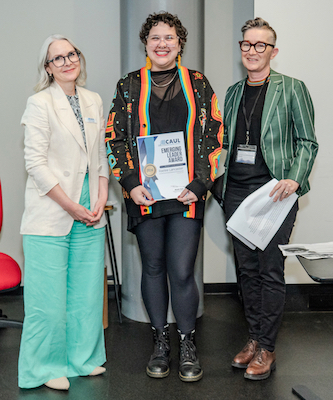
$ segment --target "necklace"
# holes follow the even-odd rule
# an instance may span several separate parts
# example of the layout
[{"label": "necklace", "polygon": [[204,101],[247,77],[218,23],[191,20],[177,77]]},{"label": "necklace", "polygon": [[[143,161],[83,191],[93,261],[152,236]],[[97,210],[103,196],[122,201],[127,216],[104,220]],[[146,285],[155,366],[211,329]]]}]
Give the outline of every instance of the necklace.
[{"label": "necklace", "polygon": [[168,86],[174,79],[178,71],[177,70],[173,76],[170,81],[165,84],[161,85],[157,84],[153,79],[151,75],[151,80],[153,84],[157,87],[162,88]]},{"label": "necklace", "polygon": [[265,86],[266,82],[268,82],[270,78],[270,75],[265,78],[264,82],[261,86],[259,92],[256,97],[251,111],[250,112],[249,118],[247,118],[246,111],[245,103],[246,85],[244,85],[243,102],[242,107],[245,120],[246,128],[246,145],[249,145],[250,133],[250,128],[252,121],[252,117],[258,101],[263,90]]}]

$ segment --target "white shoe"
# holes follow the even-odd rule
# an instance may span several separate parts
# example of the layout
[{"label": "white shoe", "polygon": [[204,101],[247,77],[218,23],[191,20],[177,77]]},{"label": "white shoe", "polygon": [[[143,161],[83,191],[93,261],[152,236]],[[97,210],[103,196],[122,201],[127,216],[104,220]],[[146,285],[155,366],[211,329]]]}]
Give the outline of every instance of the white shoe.
[{"label": "white shoe", "polygon": [[70,384],[67,378],[65,377],[59,377],[61,378],[52,379],[45,383],[44,385],[50,388],[57,390],[68,390],[70,385]]},{"label": "white shoe", "polygon": [[106,368],[104,367],[99,366],[95,368],[89,375],[90,376],[94,376],[102,374],[105,372],[106,372]]}]

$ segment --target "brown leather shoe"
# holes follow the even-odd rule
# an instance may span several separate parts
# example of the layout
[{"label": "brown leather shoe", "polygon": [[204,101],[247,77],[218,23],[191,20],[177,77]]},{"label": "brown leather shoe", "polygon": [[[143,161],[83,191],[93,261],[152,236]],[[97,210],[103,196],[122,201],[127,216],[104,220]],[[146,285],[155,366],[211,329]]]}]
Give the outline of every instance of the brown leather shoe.
[{"label": "brown leather shoe", "polygon": [[258,342],[250,338],[244,347],[234,358],[232,362],[232,366],[238,368],[247,368],[255,353],[258,347]]},{"label": "brown leather shoe", "polygon": [[266,379],[271,375],[271,371],[275,370],[276,366],[276,357],[275,352],[270,352],[263,348],[259,348],[256,352],[245,373],[244,372],[244,377],[251,380],[261,380]]}]

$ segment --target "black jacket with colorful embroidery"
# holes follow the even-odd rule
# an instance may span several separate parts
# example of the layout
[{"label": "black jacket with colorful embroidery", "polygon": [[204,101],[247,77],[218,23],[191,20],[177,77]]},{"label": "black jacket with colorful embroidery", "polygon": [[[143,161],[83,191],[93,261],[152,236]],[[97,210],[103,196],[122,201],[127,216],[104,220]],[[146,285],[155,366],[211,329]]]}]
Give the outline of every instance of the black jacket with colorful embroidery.
[{"label": "black jacket with colorful embroidery", "polygon": [[[122,186],[128,214],[134,217],[152,213],[151,207],[136,206],[137,212],[133,212],[134,203],[128,195],[132,189],[140,184],[136,137],[150,134],[149,130],[150,124],[148,115],[151,85],[150,71],[145,68],[131,73],[119,80],[111,107],[106,130],[106,145],[109,164],[115,177]],[[217,98],[204,74],[180,66],[178,70],[179,77],[188,108],[188,114],[186,138],[189,179],[188,189],[195,193],[198,199],[202,199],[213,184],[218,167],[223,137],[223,125]],[[188,212],[183,215],[192,218],[196,217],[196,203],[192,203]]]}]

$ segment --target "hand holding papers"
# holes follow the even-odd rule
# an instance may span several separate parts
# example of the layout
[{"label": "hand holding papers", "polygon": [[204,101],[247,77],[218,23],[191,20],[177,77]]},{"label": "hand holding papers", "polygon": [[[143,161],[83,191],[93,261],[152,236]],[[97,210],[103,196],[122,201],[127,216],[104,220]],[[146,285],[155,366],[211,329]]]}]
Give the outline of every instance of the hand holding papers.
[{"label": "hand holding papers", "polygon": [[269,194],[277,183],[277,179],[273,179],[261,187],[246,198],[240,205],[235,212],[227,222],[227,230],[236,237],[252,249],[258,248],[264,250],[267,246],[283,222],[298,197],[295,192],[281,201],[274,202],[272,197],[269,197]]},{"label": "hand holding papers", "polygon": [[155,135],[137,137],[138,148],[140,168],[140,173],[143,185],[151,194],[155,200],[172,199],[177,197],[189,183],[184,138],[183,132],[174,132]]}]

